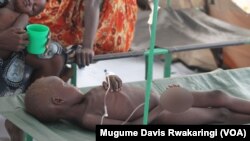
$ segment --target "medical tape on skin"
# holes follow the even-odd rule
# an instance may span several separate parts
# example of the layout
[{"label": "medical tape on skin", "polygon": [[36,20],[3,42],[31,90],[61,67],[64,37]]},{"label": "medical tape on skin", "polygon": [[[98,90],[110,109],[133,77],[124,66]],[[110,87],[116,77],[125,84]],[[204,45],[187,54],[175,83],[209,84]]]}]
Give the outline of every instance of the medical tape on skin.
[{"label": "medical tape on skin", "polygon": [[[151,9],[151,11],[149,15],[149,19],[148,19],[147,23],[149,26],[149,32],[151,37],[151,26],[153,22],[153,13],[154,5],[153,1],[149,0],[149,5]],[[160,6],[158,6],[158,11],[160,8]]]},{"label": "medical tape on skin", "polygon": [[111,75],[115,75],[115,73],[108,71],[106,69],[104,70],[106,77],[107,77]]}]

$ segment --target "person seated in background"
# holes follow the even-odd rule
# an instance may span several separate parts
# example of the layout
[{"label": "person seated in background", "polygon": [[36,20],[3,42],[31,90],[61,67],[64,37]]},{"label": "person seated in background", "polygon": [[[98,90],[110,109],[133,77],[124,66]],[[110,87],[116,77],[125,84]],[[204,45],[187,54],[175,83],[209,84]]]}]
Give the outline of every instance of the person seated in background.
[{"label": "person seated in background", "polygon": [[[103,83],[103,86],[94,87],[84,94],[77,88],[66,83],[59,78],[54,76],[41,78],[37,80],[28,88],[24,99],[26,112],[43,122],[53,122],[61,120],[67,120],[89,130],[95,130],[96,125],[109,124],[121,125],[142,124],[143,118],[143,111],[145,91],[143,89],[122,84],[120,78],[115,75],[110,75],[108,81]],[[176,85],[174,85],[166,89],[160,96],[151,91],[150,98],[149,113],[148,124],[221,124],[240,124],[250,122],[250,101],[245,100],[233,97],[219,90],[205,91],[190,91]],[[112,89],[118,91],[110,91],[110,86]]]},{"label": "person seated in background", "polygon": [[[38,14],[44,9],[47,0],[9,0],[4,7],[0,8],[0,21],[1,19],[0,28],[0,85],[0,96],[11,95],[22,93],[30,82],[31,83],[36,79],[43,76],[48,76],[52,75],[59,76],[63,67],[65,63],[65,56],[62,55],[62,49],[53,42],[49,42],[47,45],[47,52],[40,56],[29,54],[25,49],[29,42],[27,34],[24,34],[26,26],[28,25],[29,18]],[[29,76],[31,72],[31,76],[27,78],[26,74],[28,70],[31,70],[28,76]],[[3,36],[7,36],[8,38],[4,40]],[[50,50],[54,50],[53,54]],[[13,36],[9,37],[9,35],[10,34]],[[27,68],[31,67],[31,69]]]},{"label": "person seated in background", "polygon": [[[37,16],[30,18],[30,23],[39,23],[44,24],[50,27],[51,31],[52,39],[57,42],[61,44],[66,50],[71,50],[72,45],[76,45],[78,47],[74,50],[77,58],[75,61],[78,65],[79,68],[83,68],[91,63],[94,55],[101,54],[113,53],[122,52],[129,52],[132,42],[134,36],[135,26],[137,19],[138,7],[143,10],[150,10],[150,8],[148,0],[49,0],[46,5],[44,11]],[[70,76],[71,71],[66,71]]]}]

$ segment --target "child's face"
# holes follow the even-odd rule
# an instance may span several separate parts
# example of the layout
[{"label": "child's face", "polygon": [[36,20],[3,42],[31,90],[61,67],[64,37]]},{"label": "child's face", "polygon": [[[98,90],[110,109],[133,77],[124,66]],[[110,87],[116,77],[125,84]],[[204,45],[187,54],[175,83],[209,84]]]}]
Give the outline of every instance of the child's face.
[{"label": "child's face", "polygon": [[45,6],[46,2],[46,0],[13,0],[14,6],[16,11],[20,13],[24,13],[30,15],[28,16],[33,16],[37,15],[41,12],[42,12]]}]

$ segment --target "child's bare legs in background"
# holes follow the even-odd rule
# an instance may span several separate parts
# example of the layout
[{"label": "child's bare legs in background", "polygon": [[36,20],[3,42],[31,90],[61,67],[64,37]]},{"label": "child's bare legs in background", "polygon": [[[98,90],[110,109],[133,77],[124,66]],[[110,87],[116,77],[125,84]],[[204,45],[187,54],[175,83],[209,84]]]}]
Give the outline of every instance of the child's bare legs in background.
[{"label": "child's bare legs in background", "polygon": [[221,124],[241,124],[245,123],[250,122],[250,101],[231,96],[226,94],[222,91],[218,90],[213,90],[215,91],[198,92],[194,92],[192,91],[191,93],[193,97],[193,104],[191,108],[184,112],[180,113],[171,113],[167,111],[162,112],[155,122],[155,124],[208,124],[212,124],[216,123]]}]

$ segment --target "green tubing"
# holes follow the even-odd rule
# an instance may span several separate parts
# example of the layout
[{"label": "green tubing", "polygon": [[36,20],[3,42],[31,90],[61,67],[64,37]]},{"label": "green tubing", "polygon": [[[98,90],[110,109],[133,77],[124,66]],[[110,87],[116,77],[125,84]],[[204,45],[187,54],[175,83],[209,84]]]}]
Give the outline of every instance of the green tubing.
[{"label": "green tubing", "polygon": [[157,20],[158,14],[158,8],[159,0],[154,0],[153,18],[152,31],[150,41],[150,47],[148,59],[148,63],[147,78],[146,82],[147,82],[145,93],[145,102],[144,109],[143,124],[148,124],[148,122],[149,106],[150,96],[152,81],[153,64],[154,58],[154,50],[156,35]]}]

